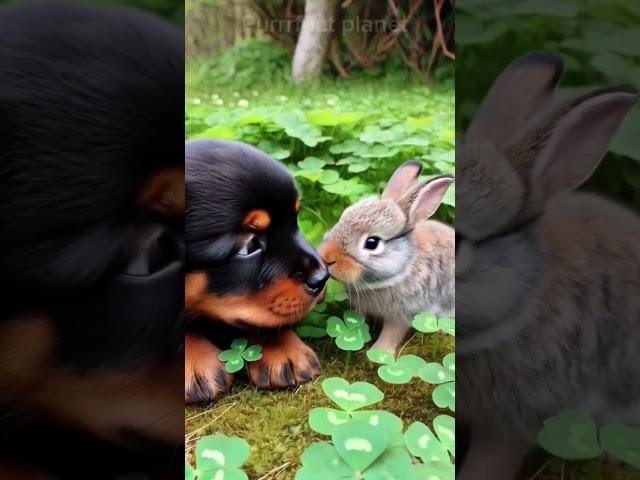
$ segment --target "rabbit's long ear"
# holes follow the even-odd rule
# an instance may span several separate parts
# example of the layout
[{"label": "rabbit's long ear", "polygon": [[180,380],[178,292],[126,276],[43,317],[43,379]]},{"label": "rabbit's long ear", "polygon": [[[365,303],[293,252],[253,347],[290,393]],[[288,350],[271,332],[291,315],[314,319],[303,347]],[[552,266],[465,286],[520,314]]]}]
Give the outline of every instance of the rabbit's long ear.
[{"label": "rabbit's long ear", "polygon": [[449,187],[454,181],[453,177],[445,176],[441,176],[428,180],[406,196],[400,203],[408,206],[408,221],[412,224],[432,216],[440,205]]},{"label": "rabbit's long ear", "polygon": [[469,144],[474,143],[479,144],[490,143],[499,149],[524,125],[534,112],[549,100],[553,91],[559,80],[564,65],[561,58],[547,53],[535,52],[520,57],[510,64],[496,80],[480,106],[465,135],[465,143]]},{"label": "rabbit's long ear", "polygon": [[407,161],[397,168],[389,181],[382,194],[382,198],[397,201],[412,187],[417,180],[423,168],[421,163],[417,161]]},{"label": "rabbit's long ear", "polygon": [[551,118],[530,137],[537,139],[537,145],[532,146],[540,152],[532,165],[531,176],[535,194],[540,199],[547,199],[558,193],[575,189],[588,179],[600,162],[607,151],[610,143],[625,116],[638,99],[638,91],[630,87],[615,87],[594,91],[566,104],[550,114]]}]

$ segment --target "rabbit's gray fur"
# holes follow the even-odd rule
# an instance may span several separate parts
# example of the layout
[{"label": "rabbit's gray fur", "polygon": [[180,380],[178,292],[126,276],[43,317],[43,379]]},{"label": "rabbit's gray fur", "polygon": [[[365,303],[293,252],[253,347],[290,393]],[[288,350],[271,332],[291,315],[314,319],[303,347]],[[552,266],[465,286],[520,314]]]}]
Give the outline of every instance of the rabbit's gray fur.
[{"label": "rabbit's gray fur", "polygon": [[554,106],[550,96],[559,78],[562,63],[552,55],[532,54],[515,61],[495,83],[457,151],[458,214],[456,228],[466,240],[458,245],[456,282],[457,294],[457,418],[471,428],[471,448],[457,478],[467,480],[512,480],[544,420],[564,409],[577,409],[593,415],[598,421],[640,425],[640,219],[637,214],[597,195],[572,191],[588,178],[602,158],[615,131],[637,99],[637,93],[627,87],[603,90]]},{"label": "rabbit's gray fur", "polygon": [[[445,176],[422,182],[418,180],[422,166],[416,162],[406,162],[396,171],[380,199],[365,199],[346,209],[336,226],[328,233],[320,250],[333,277],[344,283],[353,307],[367,316],[382,319],[384,328],[373,347],[394,351],[405,336],[415,315],[423,311],[429,311],[440,316],[455,316],[455,281],[454,250],[455,234],[452,228],[440,222],[424,219],[433,214],[453,180]],[[371,235],[389,240],[380,254],[370,253],[363,248],[363,241]]]}]

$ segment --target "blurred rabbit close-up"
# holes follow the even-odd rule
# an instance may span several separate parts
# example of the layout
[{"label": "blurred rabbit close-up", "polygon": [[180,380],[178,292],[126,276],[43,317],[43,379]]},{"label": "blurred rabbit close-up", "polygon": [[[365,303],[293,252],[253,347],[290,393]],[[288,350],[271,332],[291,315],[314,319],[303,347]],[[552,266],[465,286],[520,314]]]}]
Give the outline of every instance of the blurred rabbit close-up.
[{"label": "blurred rabbit close-up", "polygon": [[469,446],[456,477],[465,480],[506,480],[515,479],[545,419],[566,408],[591,415],[598,424],[614,422],[636,426],[640,425],[640,361],[637,354],[640,350],[640,255],[634,245],[640,235],[640,219],[635,212],[594,193],[576,190],[594,173],[624,118],[639,98],[636,90],[625,85],[598,89],[561,101],[553,97],[564,65],[559,57],[544,53],[529,53],[515,60],[494,82],[456,150],[459,217],[456,223],[457,351],[457,379],[458,421],[469,430]]}]

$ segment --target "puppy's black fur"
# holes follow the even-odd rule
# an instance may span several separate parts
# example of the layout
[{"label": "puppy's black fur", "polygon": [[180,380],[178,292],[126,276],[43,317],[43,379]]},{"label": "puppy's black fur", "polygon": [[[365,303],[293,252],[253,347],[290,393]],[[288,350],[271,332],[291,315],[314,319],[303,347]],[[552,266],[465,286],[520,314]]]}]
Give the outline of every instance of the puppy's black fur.
[{"label": "puppy's black fur", "polygon": [[[179,218],[168,218],[139,200],[153,176],[173,168],[183,168],[184,109],[184,32],[148,14],[124,8],[95,7],[46,2],[0,9],[0,231],[0,330],[34,313],[46,319],[51,334],[52,354],[46,367],[65,369],[87,380],[98,373],[113,372],[132,375],[151,365],[175,365],[182,360],[183,279],[181,241],[183,224]],[[0,418],[12,418],[15,411],[29,419],[5,429],[0,419],[0,451],[8,452],[15,439],[30,435],[19,426],[37,424],[38,431],[54,432],[52,442],[70,452],[79,448],[74,469],[67,455],[38,457],[38,449],[32,449],[30,461],[45,463],[47,468],[65,478],[84,461],[101,467],[94,478],[109,478],[111,466],[120,464],[100,457],[102,451],[118,451],[98,441],[76,440],[85,433],[62,436],[62,432],[79,428],[58,417],[55,431],[32,420],[34,414],[18,393],[6,398],[2,393],[13,389],[12,380],[0,367]],[[0,356],[10,356],[8,362],[22,362],[20,354],[0,342]],[[181,385],[170,386],[180,392]]]},{"label": "puppy's black fur", "polygon": [[[185,156],[186,178],[186,216],[187,310],[190,316],[188,332],[204,336],[216,347],[226,348],[230,339],[246,336],[255,338],[264,343],[269,336],[275,337],[302,318],[315,304],[323,290],[328,276],[318,254],[303,237],[298,228],[299,196],[292,177],[284,167],[257,149],[243,143],[207,140],[187,142]],[[207,357],[199,359],[187,348],[187,381],[185,399],[190,403],[210,401],[228,387],[225,377]],[[294,367],[278,363],[262,366],[276,376],[296,368],[317,370],[317,360],[310,350],[299,348],[304,354],[292,352],[301,345],[299,339],[289,336],[281,356],[284,362],[290,361]],[[253,379],[260,386],[268,388],[291,386],[298,383],[291,374],[287,382]],[[313,378],[300,370],[298,378]],[[205,372],[198,364],[208,361]],[[259,219],[253,227],[250,221],[255,216]]]},{"label": "puppy's black fur", "polygon": [[[217,294],[232,294],[253,293],[283,277],[299,276],[303,280],[320,268],[321,261],[317,253],[302,236],[298,229],[296,203],[299,196],[292,178],[285,168],[257,149],[238,143],[210,141],[197,141],[186,144],[187,220],[186,226],[187,264],[188,271],[201,270],[209,272],[209,290]],[[256,233],[251,240],[241,237],[248,232],[242,225],[245,215],[252,210],[265,210],[270,216],[270,226],[265,232]],[[241,247],[248,247],[248,255],[237,255]]]}]

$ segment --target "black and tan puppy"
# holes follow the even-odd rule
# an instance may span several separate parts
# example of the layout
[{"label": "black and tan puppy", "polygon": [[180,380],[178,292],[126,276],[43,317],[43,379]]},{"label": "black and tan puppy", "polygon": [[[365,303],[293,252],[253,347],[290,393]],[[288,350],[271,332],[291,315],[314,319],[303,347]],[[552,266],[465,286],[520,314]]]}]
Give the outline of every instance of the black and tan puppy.
[{"label": "black and tan puppy", "polygon": [[[136,470],[142,445],[166,444],[172,451],[178,450],[183,436],[182,394],[183,280],[181,244],[184,204],[183,122],[184,60],[183,31],[159,19],[135,10],[46,2],[0,9],[0,312],[0,470],[7,463],[31,463],[61,478],[78,478],[80,470],[95,478],[108,478],[117,472]],[[167,472],[166,454],[156,466]],[[43,448],[25,448],[37,442]]]},{"label": "black and tan puppy", "polygon": [[211,401],[229,389],[233,380],[217,357],[233,338],[246,337],[263,347],[262,359],[249,365],[250,378],[258,387],[272,389],[285,388],[312,380],[319,374],[319,363],[315,354],[291,329],[322,298],[328,275],[317,252],[308,244],[298,229],[297,216],[300,206],[300,199],[292,177],[285,168],[259,150],[242,143],[202,140],[186,143],[186,256],[187,266],[185,303],[188,319],[185,347],[185,402],[192,403]]}]

